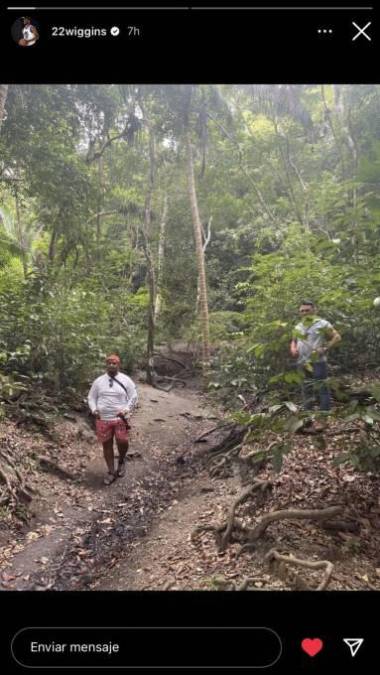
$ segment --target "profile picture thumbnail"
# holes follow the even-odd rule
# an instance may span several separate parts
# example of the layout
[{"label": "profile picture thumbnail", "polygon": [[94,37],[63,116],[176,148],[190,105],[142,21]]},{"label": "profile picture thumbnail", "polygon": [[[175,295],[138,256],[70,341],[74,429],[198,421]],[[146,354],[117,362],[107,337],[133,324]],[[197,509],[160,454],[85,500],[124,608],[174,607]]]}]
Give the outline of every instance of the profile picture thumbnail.
[{"label": "profile picture thumbnail", "polygon": [[33,18],[25,16],[17,19],[13,24],[11,28],[12,38],[19,46],[24,47],[29,47],[35,45],[39,38],[38,24]]}]

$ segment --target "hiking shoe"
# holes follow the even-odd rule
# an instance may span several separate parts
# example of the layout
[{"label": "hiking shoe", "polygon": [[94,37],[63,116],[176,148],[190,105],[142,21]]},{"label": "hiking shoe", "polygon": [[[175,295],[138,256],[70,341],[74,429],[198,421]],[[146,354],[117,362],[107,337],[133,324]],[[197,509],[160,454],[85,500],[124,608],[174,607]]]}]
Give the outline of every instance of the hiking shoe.
[{"label": "hiking shoe", "polygon": [[118,477],[122,477],[125,475],[125,471],[126,467],[125,468],[126,463],[126,459],[125,458],[123,462],[119,462],[117,470],[117,475]]},{"label": "hiking shoe", "polygon": [[109,485],[115,481],[116,477],[116,476],[114,473],[108,472],[104,478],[104,481],[103,481],[105,485]]}]

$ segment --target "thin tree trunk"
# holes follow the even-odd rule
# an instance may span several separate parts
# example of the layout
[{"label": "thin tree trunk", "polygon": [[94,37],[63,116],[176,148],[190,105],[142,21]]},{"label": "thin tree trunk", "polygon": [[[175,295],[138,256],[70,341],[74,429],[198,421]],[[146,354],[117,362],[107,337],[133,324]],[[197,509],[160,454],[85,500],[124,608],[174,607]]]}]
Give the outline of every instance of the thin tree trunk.
[{"label": "thin tree trunk", "polygon": [[[211,239],[211,230],[212,216],[210,216],[207,229],[207,235],[204,230],[202,225],[203,247],[202,245],[204,258],[205,258],[205,253],[208,245]],[[199,313],[200,299],[200,280],[198,275],[197,286],[196,311],[197,317]]]},{"label": "thin tree trunk", "polygon": [[162,299],[161,295],[162,281],[163,267],[165,247],[165,241],[166,227],[168,208],[168,196],[165,192],[164,198],[163,209],[160,227],[158,251],[157,277],[155,302],[154,319],[157,322],[161,309]]},{"label": "thin tree trunk", "polygon": [[326,96],[325,91],[325,86],[321,84],[321,95],[325,113],[325,116],[329,125],[340,158],[342,169],[342,174],[345,179],[347,173],[345,160],[341,145],[341,143],[332,118],[332,112],[329,108],[327,104]]},{"label": "thin tree trunk", "polygon": [[[293,188],[291,176],[290,176],[288,164],[289,164],[289,149],[288,140],[285,134],[280,133],[278,122],[275,115],[272,120],[276,136],[278,140],[278,146],[279,154],[281,158],[283,165],[284,169],[284,173],[286,180],[288,188],[287,189],[290,201],[292,203],[296,217],[303,228],[305,226],[301,211],[297,202]],[[283,139],[287,145],[288,157],[286,157],[283,147]]]},{"label": "thin tree trunk", "polygon": [[200,306],[202,333],[203,340],[202,343],[202,364],[203,372],[205,375],[210,357],[209,334],[209,322],[208,309],[207,286],[205,264],[205,258],[203,249],[202,234],[202,226],[199,211],[195,184],[193,154],[192,150],[190,129],[188,128],[186,134],[187,159],[188,177],[188,191],[191,208],[194,232],[199,280],[200,296]]},{"label": "thin tree trunk", "polygon": [[55,258],[56,249],[57,233],[57,229],[54,225],[51,235],[49,246],[48,255],[48,259],[50,263],[54,263],[53,262]]},{"label": "thin tree trunk", "polygon": [[147,122],[149,141],[149,169],[148,184],[145,202],[143,231],[142,242],[147,265],[147,281],[149,298],[148,311],[147,359],[147,369],[146,371],[148,384],[155,385],[154,376],[154,345],[155,323],[154,310],[155,312],[155,274],[153,261],[151,253],[150,242],[151,218],[155,171],[155,149],[153,132]]},{"label": "thin tree trunk", "polygon": [[98,159],[98,212],[96,218],[96,257],[98,261],[100,258],[100,251],[101,229],[101,224],[103,201],[104,190],[103,177],[103,156],[101,155]]},{"label": "thin tree trunk", "polygon": [[5,107],[7,98],[8,90],[8,85],[0,85],[0,131],[1,129],[2,123],[6,116],[6,112]]},{"label": "thin tree trunk", "polygon": [[26,278],[27,272],[26,252],[25,247],[25,243],[22,229],[21,218],[20,201],[19,199],[18,188],[16,188],[15,195],[16,219],[17,240],[20,248],[21,255],[21,259],[23,270],[24,278]]}]

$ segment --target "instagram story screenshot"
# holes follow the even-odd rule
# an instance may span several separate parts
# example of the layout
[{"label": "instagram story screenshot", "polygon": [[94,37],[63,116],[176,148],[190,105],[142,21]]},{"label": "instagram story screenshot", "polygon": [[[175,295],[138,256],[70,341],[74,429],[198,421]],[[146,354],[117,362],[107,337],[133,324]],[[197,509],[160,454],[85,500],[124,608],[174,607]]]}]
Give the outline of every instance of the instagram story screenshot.
[{"label": "instagram story screenshot", "polygon": [[338,1],[334,6],[318,3],[266,6],[243,4],[107,6],[4,6],[1,12],[2,71],[0,89],[0,457],[0,668],[7,675],[27,673],[252,671],[277,674],[372,673],[377,671],[380,582],[380,137],[379,16],[375,7]]}]

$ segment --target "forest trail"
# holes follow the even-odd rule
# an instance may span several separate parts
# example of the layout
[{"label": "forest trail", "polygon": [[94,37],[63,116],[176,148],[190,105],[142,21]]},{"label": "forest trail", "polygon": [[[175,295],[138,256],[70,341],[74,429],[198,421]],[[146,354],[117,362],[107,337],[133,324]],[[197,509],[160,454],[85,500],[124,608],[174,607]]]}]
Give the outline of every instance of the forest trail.
[{"label": "forest trail", "polygon": [[[101,448],[82,416],[73,414],[68,421],[61,419],[54,429],[52,442],[28,432],[20,432],[13,423],[4,424],[0,433],[13,436],[14,442],[23,444],[39,456],[46,457],[59,468],[58,473],[55,469],[32,474],[30,484],[37,493],[31,508],[33,516],[27,525],[20,522],[10,538],[8,530],[0,530],[0,542],[2,549],[0,564],[0,589],[15,589],[19,590],[42,589],[85,585],[90,571],[84,539],[92,529],[98,528],[105,537],[111,528],[117,533],[120,527],[134,538],[145,532],[151,524],[151,514],[161,510],[182,488],[190,479],[188,466],[192,453],[192,440],[200,433],[205,424],[215,424],[215,415],[206,408],[195,392],[166,392],[139,384],[140,404],[133,417],[133,427],[126,476],[116,481],[109,487],[103,485],[105,469]],[[122,526],[116,521],[121,514],[128,522]],[[85,563],[78,572],[77,564],[83,556]],[[70,557],[69,570],[60,570],[67,562]],[[71,582],[65,573],[71,570]]]},{"label": "forest trail", "polygon": [[[133,431],[127,475],[109,487],[102,486],[104,467],[100,448],[82,417],[60,420],[55,430],[55,444],[40,438],[37,453],[49,454],[68,475],[39,472],[35,474],[34,487],[39,493],[32,505],[33,520],[9,537],[9,532],[1,531],[0,589],[6,590],[175,590],[235,588],[249,576],[252,588],[266,590],[293,589],[294,578],[274,574],[265,562],[265,555],[274,545],[280,552],[311,560],[329,560],[335,566],[329,589],[366,589],[379,587],[380,509],[378,477],[371,475],[356,475],[351,469],[334,467],[332,461],[339,448],[339,440],[332,442],[322,451],[313,438],[295,434],[292,451],[285,457],[282,473],[273,475],[273,491],[264,500],[239,507],[244,522],[281,507],[317,508],[340,502],[349,510],[353,531],[327,530],[309,521],[283,521],[272,525],[255,551],[238,555],[239,543],[234,541],[223,551],[218,550],[211,530],[192,537],[197,526],[217,525],[224,521],[233,502],[242,491],[242,478],[236,466],[227,475],[211,477],[205,462],[205,449],[215,443],[215,434],[205,443],[194,444],[196,437],[215,426],[221,415],[210,409],[202,395],[189,389],[165,392],[139,384],[140,404],[133,418]],[[15,438],[29,446],[38,437],[14,429]],[[306,570],[307,587],[315,587],[320,580],[321,572]],[[265,480],[270,477],[270,469],[264,468],[258,477]]]}]

